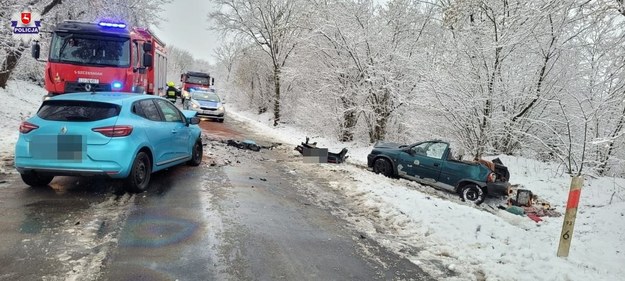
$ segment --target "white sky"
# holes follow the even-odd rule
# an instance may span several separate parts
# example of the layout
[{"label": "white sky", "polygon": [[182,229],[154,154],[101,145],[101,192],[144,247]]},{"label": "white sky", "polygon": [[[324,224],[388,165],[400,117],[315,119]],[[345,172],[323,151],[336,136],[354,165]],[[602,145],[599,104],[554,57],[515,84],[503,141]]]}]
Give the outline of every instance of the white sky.
[{"label": "white sky", "polygon": [[[213,52],[221,43],[221,36],[219,32],[208,30],[209,24],[207,17],[212,5],[210,1],[182,0],[174,0],[170,3],[165,5],[163,15],[166,21],[161,23],[159,27],[153,27],[156,35],[168,45],[172,45],[190,52],[197,58],[206,59],[212,64],[216,63],[214,57]],[[384,4],[389,0],[374,0],[379,4]]]},{"label": "white sky", "polygon": [[197,58],[208,60],[212,64],[216,63],[213,57],[213,50],[217,48],[221,43],[219,32],[208,30],[209,24],[207,20],[211,5],[210,1],[182,0],[175,0],[164,6],[163,17],[167,20],[161,23],[159,27],[152,28],[156,33],[156,35],[168,45],[172,45],[190,52]]}]

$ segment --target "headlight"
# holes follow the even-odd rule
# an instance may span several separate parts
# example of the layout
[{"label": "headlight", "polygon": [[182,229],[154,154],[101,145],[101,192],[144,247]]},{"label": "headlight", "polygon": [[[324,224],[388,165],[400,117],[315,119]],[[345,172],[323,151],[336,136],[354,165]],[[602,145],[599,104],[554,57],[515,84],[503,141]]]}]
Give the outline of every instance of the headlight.
[{"label": "headlight", "polygon": [[193,103],[192,106],[194,108],[199,108],[199,106],[197,104]]},{"label": "headlight", "polygon": [[224,106],[220,106],[218,109],[218,110],[223,111],[224,110]]}]

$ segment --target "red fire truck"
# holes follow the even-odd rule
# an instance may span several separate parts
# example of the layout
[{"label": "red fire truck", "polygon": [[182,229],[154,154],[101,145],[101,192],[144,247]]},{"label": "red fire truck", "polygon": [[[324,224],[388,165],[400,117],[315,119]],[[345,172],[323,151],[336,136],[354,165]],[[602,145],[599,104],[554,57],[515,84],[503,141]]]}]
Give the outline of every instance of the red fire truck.
[{"label": "red fire truck", "polygon": [[214,85],[214,78],[211,78],[208,73],[187,71],[187,72],[182,74],[181,77],[182,87],[182,91],[190,92],[194,90],[209,90],[210,86]]},{"label": "red fire truck", "polygon": [[[48,59],[45,69],[45,87],[50,96],[74,92],[97,91],[129,92],[153,94],[160,94],[166,84],[167,58],[164,43],[155,36],[150,30],[136,27],[127,29],[125,24],[105,22],[94,23],[75,21],[66,21],[57,25],[52,34]],[[36,42],[32,48],[32,56],[38,60],[40,53],[40,45]]]}]

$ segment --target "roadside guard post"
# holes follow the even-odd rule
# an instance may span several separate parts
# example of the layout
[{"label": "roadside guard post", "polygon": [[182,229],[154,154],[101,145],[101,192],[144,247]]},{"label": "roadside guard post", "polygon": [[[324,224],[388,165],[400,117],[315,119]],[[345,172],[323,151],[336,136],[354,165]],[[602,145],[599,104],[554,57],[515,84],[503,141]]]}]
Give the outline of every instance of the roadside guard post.
[{"label": "roadside guard post", "polygon": [[579,176],[572,177],[570,188],[570,190],[567,202],[566,211],[564,218],[562,230],[558,249],[557,254],[558,257],[568,257],[574,229],[574,224],[576,219],[576,215],[577,211],[583,183],[583,177]]}]

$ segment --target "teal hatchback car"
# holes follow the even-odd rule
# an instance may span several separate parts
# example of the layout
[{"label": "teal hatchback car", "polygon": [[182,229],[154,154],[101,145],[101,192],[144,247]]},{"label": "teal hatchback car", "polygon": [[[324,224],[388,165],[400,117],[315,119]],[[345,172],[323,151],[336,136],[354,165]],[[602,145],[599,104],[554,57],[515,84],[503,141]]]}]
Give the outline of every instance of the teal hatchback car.
[{"label": "teal hatchback car", "polygon": [[507,168],[499,161],[493,164],[492,169],[479,162],[469,161],[463,161],[453,156],[449,143],[438,140],[433,140],[416,143],[411,145],[403,145],[395,143],[377,143],[368,157],[368,167],[375,172],[391,177],[401,177],[421,183],[459,194],[463,200],[479,204],[483,202],[486,196],[500,197],[509,195],[511,186],[509,182],[510,175]]},{"label": "teal hatchback car", "polygon": [[43,102],[36,115],[25,121],[19,127],[20,134],[15,149],[15,166],[23,181],[30,186],[47,186],[55,176],[105,176],[116,179],[124,179],[125,186],[129,192],[142,192],[148,187],[151,173],[184,163],[194,166],[201,165],[203,153],[201,133],[195,111],[182,111],[165,99],[156,96],[122,93],[98,92],[59,95]]}]

